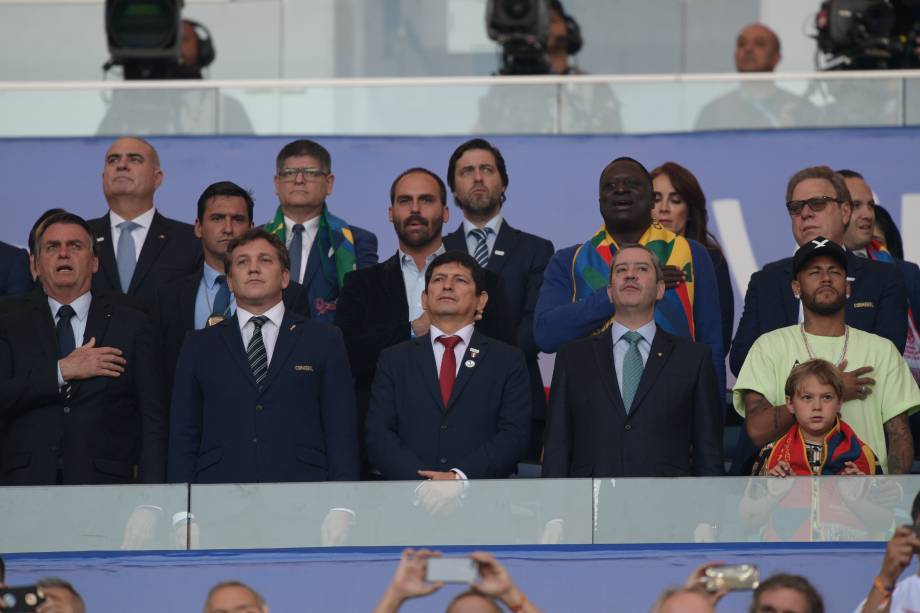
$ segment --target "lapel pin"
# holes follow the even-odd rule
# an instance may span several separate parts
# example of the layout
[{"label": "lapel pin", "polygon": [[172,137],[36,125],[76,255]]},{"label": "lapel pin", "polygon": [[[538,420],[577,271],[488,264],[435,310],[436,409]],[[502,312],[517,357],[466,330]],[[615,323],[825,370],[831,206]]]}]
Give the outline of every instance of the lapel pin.
[{"label": "lapel pin", "polygon": [[104,236],[98,236],[100,237],[96,237],[96,242],[102,242],[106,239],[105,238]]},{"label": "lapel pin", "polygon": [[289,331],[293,331],[295,329],[296,325],[297,324],[292,324],[289,329]]},{"label": "lapel pin", "polygon": [[472,357],[476,357],[480,351],[476,348],[471,347],[469,350]]},{"label": "lapel pin", "polygon": [[465,362],[465,366],[469,368],[475,367],[476,363],[474,360],[470,359]]},{"label": "lapel pin", "polygon": [[505,252],[501,250],[494,250],[493,253],[498,256],[504,256],[505,254]]},{"label": "lapel pin", "polygon": [[166,237],[166,236],[162,234],[160,235],[159,236],[160,239],[165,239]]},{"label": "lapel pin", "polygon": [[662,357],[663,353],[662,352],[658,352],[657,355],[658,357]]}]

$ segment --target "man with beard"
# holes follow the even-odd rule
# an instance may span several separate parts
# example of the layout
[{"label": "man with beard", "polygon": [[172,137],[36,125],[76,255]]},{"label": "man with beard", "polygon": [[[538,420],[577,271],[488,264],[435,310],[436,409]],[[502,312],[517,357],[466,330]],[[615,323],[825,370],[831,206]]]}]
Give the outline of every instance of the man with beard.
[{"label": "man with beard", "polygon": [[[391,186],[388,216],[397,234],[399,245],[397,253],[384,262],[347,274],[337,305],[335,323],[343,332],[356,384],[356,394],[359,413],[359,440],[363,440],[363,424],[368,406],[371,386],[380,352],[407,339],[429,335],[430,320],[421,300],[426,270],[432,261],[447,250],[442,241],[442,229],[449,216],[446,200],[446,188],[442,180],[430,170],[418,167],[409,169],[399,175]],[[512,344],[517,340],[501,280],[495,273],[486,270],[485,288],[490,297],[476,328],[487,335]]]},{"label": "man with beard", "polygon": [[860,370],[844,373],[844,402],[840,416],[877,455],[886,473],[901,474],[909,472],[913,458],[913,445],[907,416],[920,408],[920,392],[899,352],[889,340],[847,325],[845,318],[845,306],[850,295],[850,284],[847,279],[848,257],[843,248],[829,239],[819,236],[803,244],[793,257],[791,290],[803,306],[804,321],[763,334],[752,346],[740,371],[733,393],[734,407],[746,420],[747,431],[756,445],[771,441],[791,428],[794,418],[786,407],[784,385],[790,370],[796,365],[815,358],[826,359],[844,371],[847,363],[873,366],[873,378],[860,378]]},{"label": "man with beard", "polygon": [[554,251],[552,243],[545,239],[514,228],[503,218],[502,209],[509,180],[504,159],[500,151],[486,140],[477,138],[467,141],[455,150],[449,161],[447,181],[453,193],[456,204],[462,210],[464,218],[460,226],[452,233],[444,237],[444,244],[448,250],[466,251],[475,258],[480,266],[501,276],[505,286],[513,318],[518,330],[517,346],[524,351],[530,376],[532,400],[532,430],[533,438],[529,452],[531,458],[539,458],[546,410],[546,399],[537,359],[539,351],[533,339],[533,317],[545,269]]}]

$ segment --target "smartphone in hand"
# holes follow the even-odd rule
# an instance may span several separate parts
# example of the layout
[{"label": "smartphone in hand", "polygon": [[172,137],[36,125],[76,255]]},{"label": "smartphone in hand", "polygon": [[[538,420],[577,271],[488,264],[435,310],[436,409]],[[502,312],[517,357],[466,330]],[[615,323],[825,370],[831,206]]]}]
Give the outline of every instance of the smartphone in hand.
[{"label": "smartphone in hand", "polygon": [[478,569],[475,561],[468,557],[440,557],[427,559],[427,566],[426,581],[431,582],[455,583],[468,584],[474,582],[478,574]]}]

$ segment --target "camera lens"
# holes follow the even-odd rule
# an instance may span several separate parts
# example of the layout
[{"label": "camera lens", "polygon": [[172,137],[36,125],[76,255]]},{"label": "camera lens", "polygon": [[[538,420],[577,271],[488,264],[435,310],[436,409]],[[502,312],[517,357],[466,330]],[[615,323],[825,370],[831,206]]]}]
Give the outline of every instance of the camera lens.
[{"label": "camera lens", "polygon": [[506,0],[503,4],[504,12],[509,19],[518,20],[526,18],[532,10],[532,0]]}]

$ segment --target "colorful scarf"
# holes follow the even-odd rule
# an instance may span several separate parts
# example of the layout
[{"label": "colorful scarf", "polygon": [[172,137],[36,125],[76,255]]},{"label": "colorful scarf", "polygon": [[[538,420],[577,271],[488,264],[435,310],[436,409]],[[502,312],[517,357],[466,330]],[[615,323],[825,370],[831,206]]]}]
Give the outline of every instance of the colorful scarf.
[{"label": "colorful scarf", "polygon": [[[327,299],[334,300],[343,284],[345,275],[356,269],[356,254],[353,233],[345,221],[329,213],[327,206],[324,202],[320,216],[319,227],[315,240],[318,241],[318,253],[324,255],[320,259],[323,275],[332,287],[333,293]],[[273,219],[265,224],[264,228],[267,232],[277,235],[286,244],[286,233],[283,210],[279,205]]]},{"label": "colorful scarf", "polygon": [[888,263],[893,263],[894,259],[886,247],[876,240],[872,240],[866,249],[867,254],[870,259]]},{"label": "colorful scarf", "polygon": [[[663,298],[655,307],[655,320],[666,332],[695,340],[695,330],[693,314],[694,296],[694,275],[692,254],[689,242],[683,237],[675,234],[654,221],[638,241],[657,255],[662,266],[671,265],[678,267],[685,273],[686,280],[673,289],[667,289]],[[597,233],[577,250],[573,260],[572,275],[574,288],[573,302],[580,301],[599,288],[605,287],[609,284],[610,264],[618,247],[603,225]],[[614,320],[615,314],[600,330],[608,328]]]},{"label": "colorful scarf", "polygon": [[[866,475],[873,475],[877,473],[878,465],[874,452],[858,438],[850,426],[837,417],[835,426],[825,435],[819,474],[826,475],[842,474],[846,462],[853,462]],[[760,473],[766,474],[781,461],[787,462],[795,475],[813,475],[808,459],[804,439],[801,434],[798,424],[794,424],[787,433],[773,443],[773,448]]]}]

